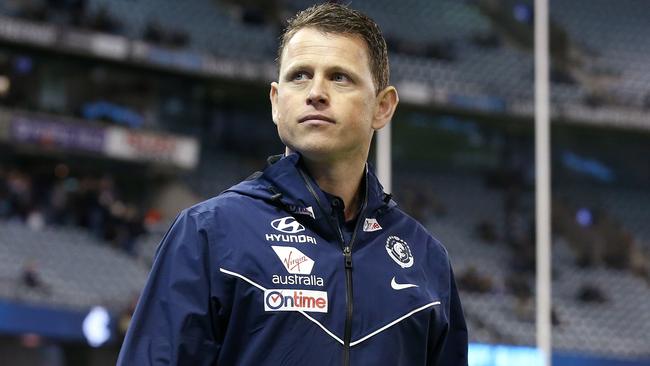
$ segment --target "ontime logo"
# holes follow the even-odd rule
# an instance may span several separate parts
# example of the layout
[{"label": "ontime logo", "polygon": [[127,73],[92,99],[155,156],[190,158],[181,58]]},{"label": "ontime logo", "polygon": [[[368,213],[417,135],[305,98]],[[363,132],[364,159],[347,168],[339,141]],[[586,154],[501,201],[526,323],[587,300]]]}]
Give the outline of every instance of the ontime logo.
[{"label": "ontime logo", "polygon": [[269,289],[264,291],[264,303],[265,311],[297,311],[318,312],[327,313],[328,301],[327,292],[323,291],[284,289]]}]

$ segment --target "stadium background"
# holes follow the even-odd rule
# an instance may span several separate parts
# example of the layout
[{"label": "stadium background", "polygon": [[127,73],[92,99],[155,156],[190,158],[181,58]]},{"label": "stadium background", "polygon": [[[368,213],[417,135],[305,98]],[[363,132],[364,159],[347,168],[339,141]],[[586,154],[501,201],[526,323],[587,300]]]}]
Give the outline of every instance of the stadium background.
[{"label": "stadium background", "polygon": [[[112,365],[159,240],[179,209],[214,195],[264,166],[266,156],[284,151],[269,117],[268,85],[275,77],[276,40],[286,17],[314,2],[299,0],[109,0],[0,0],[0,365]],[[447,247],[454,263],[471,339],[470,365],[533,365],[535,337],[534,248],[533,13],[531,0],[354,0],[349,3],[373,17],[382,27],[390,48],[391,78],[402,100],[393,122],[393,192],[400,207],[423,222]],[[650,62],[650,4],[640,0],[551,0],[551,27],[553,348],[555,365],[650,365]]]}]

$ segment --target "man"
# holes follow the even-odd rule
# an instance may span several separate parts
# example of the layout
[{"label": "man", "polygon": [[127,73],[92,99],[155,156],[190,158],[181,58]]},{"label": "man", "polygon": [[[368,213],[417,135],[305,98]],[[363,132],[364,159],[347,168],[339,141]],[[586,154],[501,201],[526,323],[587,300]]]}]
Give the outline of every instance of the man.
[{"label": "man", "polygon": [[279,79],[271,85],[270,95],[273,120],[287,149],[285,155],[271,159],[268,168],[216,197],[182,212],[162,241],[119,357],[119,365],[399,365],[467,365],[467,331],[447,252],[420,224],[402,212],[384,191],[366,163],[373,132],[388,124],[399,101],[395,87],[389,86],[386,44],[376,24],[364,15],[341,5],[323,4],[305,10],[290,21],[278,50]]}]

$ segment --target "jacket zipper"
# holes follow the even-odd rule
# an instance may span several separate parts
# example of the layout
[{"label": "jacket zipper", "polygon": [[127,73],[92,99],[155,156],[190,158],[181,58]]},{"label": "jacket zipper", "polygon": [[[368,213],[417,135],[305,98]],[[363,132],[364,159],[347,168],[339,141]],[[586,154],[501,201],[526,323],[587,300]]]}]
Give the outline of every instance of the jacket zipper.
[{"label": "jacket zipper", "polygon": [[[350,366],[350,348],[352,328],[353,301],[352,258],[352,249],[361,220],[364,215],[367,202],[368,188],[366,179],[366,183],[364,199],[350,242],[346,245],[338,220],[335,226],[337,232],[342,246],[346,279],[346,317],[344,329],[344,343],[343,366]],[[298,169],[301,176],[305,183],[307,188],[316,200],[318,206],[321,212],[325,212],[318,196],[308,179],[302,170]],[[328,217],[328,222],[334,230],[330,216]]]},{"label": "jacket zipper", "polygon": [[345,265],[346,283],[346,315],[344,335],[344,343],[343,366],[350,366],[350,348],[352,328],[353,298],[352,263],[351,247],[346,245],[343,249]]}]

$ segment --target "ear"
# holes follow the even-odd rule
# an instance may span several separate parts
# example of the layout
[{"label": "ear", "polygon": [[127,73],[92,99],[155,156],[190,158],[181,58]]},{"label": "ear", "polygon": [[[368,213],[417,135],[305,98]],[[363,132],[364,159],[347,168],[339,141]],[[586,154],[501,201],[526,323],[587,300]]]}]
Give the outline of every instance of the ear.
[{"label": "ear", "polygon": [[271,85],[269,95],[272,111],[272,119],[275,125],[279,124],[278,123],[278,110],[277,106],[278,92],[278,83],[276,82],[272,82]]},{"label": "ear", "polygon": [[388,86],[378,94],[376,100],[377,102],[372,123],[372,127],[374,130],[378,130],[384,127],[391,120],[399,101],[397,90],[392,86]]}]

